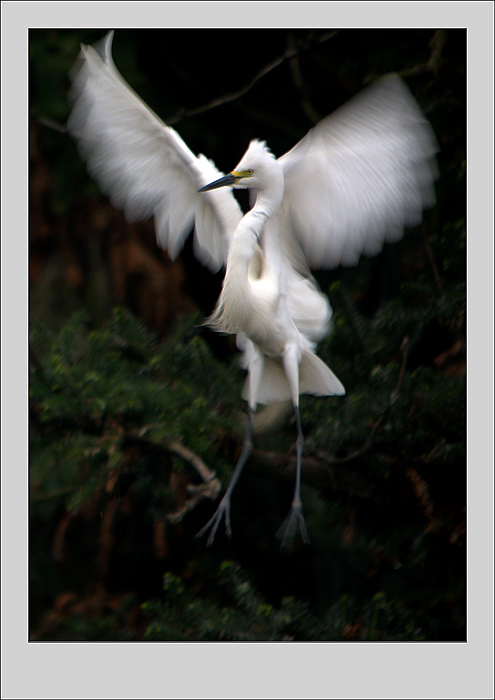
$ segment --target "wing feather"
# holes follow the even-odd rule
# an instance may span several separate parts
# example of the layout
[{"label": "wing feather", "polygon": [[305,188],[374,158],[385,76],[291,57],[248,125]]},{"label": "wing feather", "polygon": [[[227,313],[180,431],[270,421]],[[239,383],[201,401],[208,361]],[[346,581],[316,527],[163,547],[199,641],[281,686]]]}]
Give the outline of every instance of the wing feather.
[{"label": "wing feather", "polygon": [[213,163],[203,156],[196,157],[175,130],[165,125],[142,101],[124,80],[115,67],[111,55],[112,31],[101,43],[92,47],[83,45],[69,94],[73,107],[67,126],[69,132],[77,140],[81,155],[87,163],[88,171],[115,206],[123,211],[129,221],[142,220],[154,216],[158,243],[175,259],[194,225],[195,229],[195,249],[199,259],[215,271],[225,264],[229,238],[242,218],[242,212],[230,189],[224,189],[198,194],[198,189],[221,176]]},{"label": "wing feather", "polygon": [[311,267],[333,268],[340,265],[355,265],[361,254],[374,255],[382,249],[384,241],[391,242],[401,238],[405,226],[420,224],[423,210],[434,204],[435,199],[433,183],[437,175],[434,157],[438,149],[433,132],[404,83],[397,75],[391,75],[375,83],[316,125],[294,148],[279,159],[284,171],[285,187],[284,199],[279,213],[283,230],[287,231],[294,255],[300,245]]}]

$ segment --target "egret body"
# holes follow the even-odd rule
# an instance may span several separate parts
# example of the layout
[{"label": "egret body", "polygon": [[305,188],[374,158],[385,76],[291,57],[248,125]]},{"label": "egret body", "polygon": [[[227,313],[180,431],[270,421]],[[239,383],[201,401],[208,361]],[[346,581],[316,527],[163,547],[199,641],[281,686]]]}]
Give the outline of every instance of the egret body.
[{"label": "egret body", "polygon": [[[82,46],[80,62],[73,79],[72,96],[74,107],[67,126],[78,142],[89,169],[116,206],[122,208],[130,221],[154,216],[158,242],[174,259],[194,226],[195,255],[214,272],[224,265],[226,273],[218,303],[208,323],[219,332],[235,334],[248,375],[242,396],[248,401],[248,423],[242,451],[225,494],[212,518],[198,534],[209,532],[210,545],[223,518],[230,537],[230,502],[232,491],[253,448],[253,414],[257,406],[291,398],[294,407],[297,431],[296,485],[289,513],[278,533],[284,546],[290,544],[298,527],[305,543],[309,540],[303,515],[300,494],[303,435],[299,413],[299,394],[344,395],[344,386],[315,352],[316,344],[330,332],[332,311],[326,296],[320,292],[309,268],[356,264],[361,254],[377,254],[385,242],[401,238],[404,227],[419,224],[424,209],[434,203],[434,190],[436,143],[431,129],[404,83],[395,74],[378,81],[314,127],[293,149],[277,160],[263,141],[252,140],[240,163],[225,177],[203,156],[195,157],[175,131],[163,123],[126,84],[111,61],[112,32],[95,48]],[[230,188],[249,189],[255,198],[253,208],[244,216]]]}]

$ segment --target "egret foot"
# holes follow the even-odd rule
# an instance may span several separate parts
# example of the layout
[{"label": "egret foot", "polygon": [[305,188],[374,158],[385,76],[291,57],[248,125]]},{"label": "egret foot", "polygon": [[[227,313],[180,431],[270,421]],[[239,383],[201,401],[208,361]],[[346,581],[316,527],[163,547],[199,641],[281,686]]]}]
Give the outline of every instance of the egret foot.
[{"label": "egret foot", "polygon": [[230,497],[224,496],[221,501],[217,509],[212,517],[200,531],[196,534],[196,538],[202,537],[211,526],[211,530],[207,542],[207,546],[210,546],[213,542],[219,525],[223,517],[225,517],[226,534],[231,539],[232,533],[230,521]]},{"label": "egret foot", "polygon": [[290,512],[276,533],[276,537],[282,540],[281,545],[281,549],[284,550],[290,548],[293,542],[298,526],[304,543],[309,545],[310,541],[308,534],[302,509],[302,505],[300,501],[293,501]]}]

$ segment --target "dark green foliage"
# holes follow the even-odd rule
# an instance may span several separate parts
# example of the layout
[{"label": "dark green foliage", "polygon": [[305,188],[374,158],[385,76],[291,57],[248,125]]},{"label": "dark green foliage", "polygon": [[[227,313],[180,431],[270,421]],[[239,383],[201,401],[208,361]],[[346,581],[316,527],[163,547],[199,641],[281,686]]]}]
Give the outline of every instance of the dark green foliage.
[{"label": "dark green foliage", "polygon": [[[268,599],[234,568],[225,569],[212,596],[201,582],[208,566],[193,589],[170,573],[162,600],[144,606],[150,621],[142,639],[190,640],[419,639],[456,638],[463,626],[463,541],[465,464],[464,373],[440,371],[433,360],[428,367],[408,363],[431,320],[458,333],[463,324],[464,306],[459,292],[439,300],[434,284],[421,288],[432,309],[423,315],[412,305],[408,314],[408,284],[401,286],[398,300],[385,305],[370,320],[354,306],[341,305],[334,333],[320,351],[341,376],[352,376],[353,383],[344,399],[303,398],[302,413],[306,436],[303,495],[312,542],[311,567],[318,582],[310,603],[280,592]],[[170,441],[178,438],[227,480],[236,455],[225,445],[241,436],[232,413],[240,408],[241,373],[236,364],[216,361],[198,331],[197,317],[183,323],[166,343],[161,342],[126,311],[116,310],[107,327],[90,331],[83,315],[78,314],[56,335],[34,320],[31,325],[32,364],[30,386],[32,412],[31,447],[32,522],[56,521],[65,511],[73,520],[92,507],[104,512],[115,499],[122,509],[125,502],[148,525],[146,551],[153,560],[153,529],[178,508],[172,485],[173,476],[184,474],[188,483],[199,482],[190,465],[169,451]],[[252,498],[259,502],[260,528],[271,507],[261,493],[250,493],[247,476],[233,499],[235,537],[251,550],[260,534],[241,522],[253,512]],[[260,451],[258,468],[255,453],[252,466],[274,477],[288,458],[284,452],[268,468]],[[346,347],[356,347],[354,324],[361,328],[367,345],[359,350],[359,362],[352,362]],[[277,436],[265,436],[260,443],[293,445],[290,425]],[[442,622],[445,599],[453,600],[452,620]],[[94,638],[107,638],[95,621]],[[171,544],[175,536],[167,525],[165,537]],[[275,553],[277,545],[271,532],[269,548]],[[279,504],[272,519],[284,517]],[[68,635],[69,615],[60,634]],[[33,561],[33,580],[41,578]]]},{"label": "dark green foliage", "polygon": [[348,639],[371,640],[423,639],[421,629],[416,627],[409,613],[398,604],[390,603],[383,593],[376,594],[369,604],[360,609],[346,595],[330,607],[324,618],[319,618],[310,611],[309,606],[289,596],[282,599],[280,606],[275,606],[266,602],[249,580],[243,570],[233,562],[225,561],[220,566],[218,578],[217,600],[202,600],[192,593],[181,578],[171,573],[166,574],[164,580],[164,597],[162,601],[144,603],[143,610],[152,619],[143,635],[145,640],[176,641],[339,641]]},{"label": "dark green foliage", "polygon": [[123,309],[117,309],[106,327],[92,331],[86,330],[84,314],[76,314],[57,336],[37,321],[31,323],[31,351],[38,360],[31,366],[30,394],[33,416],[31,451],[31,481],[38,501],[65,495],[69,511],[104,486],[110,473],[123,469],[125,440],[140,439],[152,445],[166,445],[167,440],[180,438],[192,449],[208,458],[214,446],[216,431],[233,427],[232,410],[239,405],[237,367],[228,367],[212,359],[204,342],[194,330],[194,318],[178,329],[177,334],[162,344],[136,319]]}]

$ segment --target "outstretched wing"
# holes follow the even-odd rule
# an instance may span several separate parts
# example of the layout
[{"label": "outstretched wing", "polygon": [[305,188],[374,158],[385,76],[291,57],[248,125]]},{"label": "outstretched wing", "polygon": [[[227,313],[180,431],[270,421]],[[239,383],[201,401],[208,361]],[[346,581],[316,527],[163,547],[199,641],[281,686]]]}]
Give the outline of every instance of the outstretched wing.
[{"label": "outstretched wing", "polygon": [[128,220],[133,221],[154,217],[158,242],[174,259],[180,251],[188,234],[195,228],[194,246],[197,257],[213,271],[217,271],[226,261],[228,238],[242,218],[242,212],[231,190],[224,189],[198,194],[199,189],[222,175],[210,160],[203,156],[196,157],[172,128],[168,127],[145,105],[124,80],[115,67],[111,55],[112,32],[96,47],[82,46],[78,64],[75,69],[69,98],[73,101],[73,108],[67,125],[69,133],[77,140],[81,154],[87,163],[89,171],[116,207],[123,210]]},{"label": "outstretched wing", "polygon": [[284,171],[285,193],[279,216],[289,239],[284,242],[295,258],[298,254],[297,247],[301,247],[312,268],[333,268],[339,265],[349,266],[356,264],[362,252],[371,256],[381,251],[384,241],[391,242],[401,238],[404,227],[417,225],[421,221],[423,209],[433,205],[435,200],[433,184],[437,174],[434,156],[438,149],[433,132],[403,81],[397,75],[391,75],[376,82],[316,125],[294,148],[279,159]]}]

